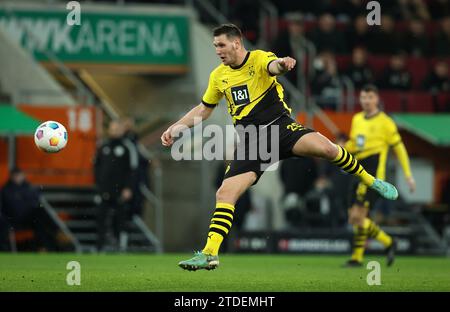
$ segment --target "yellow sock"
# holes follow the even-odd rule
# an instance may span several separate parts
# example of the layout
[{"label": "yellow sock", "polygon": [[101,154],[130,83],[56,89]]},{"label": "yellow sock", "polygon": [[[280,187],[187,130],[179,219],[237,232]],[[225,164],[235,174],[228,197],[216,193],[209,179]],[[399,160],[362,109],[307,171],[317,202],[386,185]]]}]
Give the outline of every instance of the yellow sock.
[{"label": "yellow sock", "polygon": [[336,145],[338,149],[338,153],[336,157],[332,162],[346,172],[358,176],[362,182],[368,186],[370,186],[375,182],[375,178],[365,170],[352,154],[351,154],[344,148],[338,145]]},{"label": "yellow sock", "polygon": [[234,211],[235,208],[234,205],[226,203],[217,203],[215,211],[212,218],[209,230],[208,237],[206,244],[203,250],[203,253],[208,254],[215,256],[218,255],[219,250],[224,238],[227,236],[231,228],[233,219]]},{"label": "yellow sock", "polygon": [[355,247],[352,254],[351,259],[352,260],[360,262],[364,261],[363,260],[364,252],[365,248],[361,247]]},{"label": "yellow sock", "polygon": [[352,254],[351,259],[362,263],[364,255],[365,247],[368,235],[367,231],[369,226],[368,219],[365,219],[362,226],[355,226],[354,229],[353,251]]},{"label": "yellow sock", "polygon": [[203,250],[203,253],[208,254],[215,256],[218,255],[218,252],[220,248],[222,242],[224,238],[222,235],[215,233],[209,233],[208,235],[207,242]]},{"label": "yellow sock", "polygon": [[392,237],[385,233],[384,231],[380,230],[380,231],[376,238],[375,239],[381,242],[385,247],[389,247],[392,243]]},{"label": "yellow sock", "polygon": [[376,223],[371,220],[367,218],[366,217],[365,222],[368,222],[369,226],[368,227],[368,234],[370,238],[373,238],[379,241],[386,247],[390,246],[392,243],[392,237],[387,234],[382,230],[379,227]]}]

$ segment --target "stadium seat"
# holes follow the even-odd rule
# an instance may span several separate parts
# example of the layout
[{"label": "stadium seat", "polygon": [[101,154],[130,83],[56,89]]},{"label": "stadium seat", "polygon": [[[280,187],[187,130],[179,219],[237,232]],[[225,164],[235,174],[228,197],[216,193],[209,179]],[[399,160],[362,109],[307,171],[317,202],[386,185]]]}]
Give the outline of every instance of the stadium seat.
[{"label": "stadium seat", "polygon": [[436,100],[437,108],[438,112],[450,112],[450,94],[445,93],[441,93],[436,96]]},{"label": "stadium seat", "polygon": [[417,91],[413,92],[386,91],[385,91],[381,91],[380,94],[382,104],[386,112],[434,112],[433,100],[433,96],[426,92]]},{"label": "stadium seat", "polygon": [[337,55],[336,58],[337,65],[338,67],[338,71],[341,73],[345,72],[347,70],[351,63],[351,55]]},{"label": "stadium seat", "polygon": [[408,57],[406,63],[408,65],[406,65],[411,74],[412,78],[412,88],[415,89],[421,89],[422,84],[424,80],[427,76],[431,69],[428,59],[424,58],[410,57]]},{"label": "stadium seat", "polygon": [[430,93],[426,92],[419,92],[415,91],[417,92],[409,92],[405,93],[405,94],[407,101],[407,111],[410,112],[432,112],[434,111],[433,102],[433,97]]},{"label": "stadium seat", "polygon": [[388,66],[390,57],[388,56],[377,56],[369,55],[368,59],[368,63],[370,67],[373,71],[376,78],[379,78],[382,74],[386,67]]},{"label": "stadium seat", "polygon": [[385,112],[398,112],[405,111],[407,106],[407,100],[405,96],[404,97],[402,92],[394,91],[380,91],[380,98],[382,106]]}]

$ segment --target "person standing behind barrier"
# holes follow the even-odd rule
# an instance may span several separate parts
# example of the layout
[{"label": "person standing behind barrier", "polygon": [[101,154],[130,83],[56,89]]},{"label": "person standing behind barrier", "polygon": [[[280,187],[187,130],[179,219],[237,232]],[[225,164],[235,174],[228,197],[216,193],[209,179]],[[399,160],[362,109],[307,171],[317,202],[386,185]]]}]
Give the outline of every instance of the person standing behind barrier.
[{"label": "person standing behind barrier", "polygon": [[126,221],[127,208],[133,196],[133,187],[136,177],[136,172],[138,165],[138,157],[136,149],[133,143],[128,139],[124,137],[124,126],[119,120],[114,120],[109,123],[108,134],[109,138],[101,145],[97,151],[94,164],[94,170],[96,186],[101,197],[97,218],[98,234],[97,247],[99,251],[103,251],[108,230],[108,218],[111,213],[113,216],[113,224],[114,236],[121,250],[125,249],[127,244]]},{"label": "person standing behind barrier", "polygon": [[135,122],[133,118],[129,117],[129,118],[124,119],[123,124],[125,128],[124,130],[125,132],[124,137],[130,140],[133,144],[137,151],[138,155],[138,168],[136,176],[135,182],[132,189],[133,193],[133,197],[130,204],[129,216],[137,215],[141,217],[144,203],[144,199],[139,186],[144,185],[148,188],[150,188],[149,170],[149,164],[150,158],[148,154],[143,145],[138,142],[138,135],[135,129]]}]

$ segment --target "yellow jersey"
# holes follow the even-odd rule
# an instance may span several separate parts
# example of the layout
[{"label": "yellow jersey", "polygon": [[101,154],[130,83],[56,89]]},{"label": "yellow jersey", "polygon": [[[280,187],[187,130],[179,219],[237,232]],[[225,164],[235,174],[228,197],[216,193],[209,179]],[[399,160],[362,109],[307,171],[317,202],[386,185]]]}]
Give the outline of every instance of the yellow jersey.
[{"label": "yellow jersey", "polygon": [[385,180],[385,176],[387,157],[390,147],[393,147],[398,156],[406,176],[411,176],[408,157],[396,125],[392,119],[388,115],[381,111],[375,115],[367,118],[363,112],[355,114],[352,121],[349,141],[345,144],[345,148],[359,160],[362,160],[374,155],[379,155],[377,170],[376,175],[377,178]]},{"label": "yellow jersey", "polygon": [[284,113],[290,114],[291,110],[283,100],[284,96],[283,88],[274,75],[270,74],[268,68],[270,63],[278,58],[274,53],[260,50],[248,51],[242,64],[236,67],[233,67],[222,64],[218,66],[211,72],[207,89],[202,98],[202,103],[209,107],[215,107],[221,99],[225,96],[227,103],[228,111],[232,117],[234,124],[238,124],[249,125],[247,124],[262,125],[268,123]]}]

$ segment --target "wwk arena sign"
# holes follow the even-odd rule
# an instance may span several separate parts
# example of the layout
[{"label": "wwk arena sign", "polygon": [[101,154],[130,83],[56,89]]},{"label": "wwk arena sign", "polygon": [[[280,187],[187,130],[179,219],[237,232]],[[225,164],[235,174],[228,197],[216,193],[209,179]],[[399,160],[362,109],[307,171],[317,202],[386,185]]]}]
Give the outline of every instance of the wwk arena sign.
[{"label": "wwk arena sign", "polygon": [[123,7],[119,12],[110,10],[104,11],[90,9],[86,10],[81,3],[79,23],[74,25],[67,22],[67,17],[70,12],[64,8],[58,9],[28,9],[24,8],[10,9],[0,8],[0,29],[8,34],[14,40],[34,55],[38,61],[45,62],[49,60],[49,55],[53,55],[59,60],[69,65],[86,65],[86,63],[100,65],[125,65],[151,69],[156,66],[163,70],[176,72],[186,70],[189,59],[189,16],[181,14],[169,14],[153,13],[149,10],[133,10]]}]

